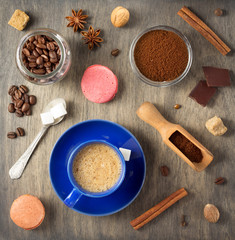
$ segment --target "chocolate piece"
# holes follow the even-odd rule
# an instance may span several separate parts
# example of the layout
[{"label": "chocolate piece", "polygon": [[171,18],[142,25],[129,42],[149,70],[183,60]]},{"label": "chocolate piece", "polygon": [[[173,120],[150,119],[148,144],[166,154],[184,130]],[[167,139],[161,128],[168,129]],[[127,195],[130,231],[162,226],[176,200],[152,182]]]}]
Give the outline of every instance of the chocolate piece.
[{"label": "chocolate piece", "polygon": [[195,87],[191,92],[189,96],[191,98],[197,102],[204,107],[206,106],[209,101],[215,93],[217,89],[213,87],[208,87],[208,86],[206,82],[207,81],[201,80]]},{"label": "chocolate piece", "polygon": [[207,81],[207,85],[210,87],[220,87],[229,86],[231,85],[231,81],[228,69],[216,68],[214,67],[204,66],[203,69]]}]

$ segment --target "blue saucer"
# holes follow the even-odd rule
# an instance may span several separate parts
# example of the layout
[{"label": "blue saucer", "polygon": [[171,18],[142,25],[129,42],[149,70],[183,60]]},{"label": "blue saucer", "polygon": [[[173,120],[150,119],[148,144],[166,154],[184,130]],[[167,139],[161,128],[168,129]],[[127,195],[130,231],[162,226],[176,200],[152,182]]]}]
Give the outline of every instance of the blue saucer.
[{"label": "blue saucer", "polygon": [[79,123],[73,126],[63,133],[56,143],[52,152],[50,160],[49,169],[50,177],[52,185],[56,193],[61,200],[63,202],[67,195],[72,191],[73,187],[69,180],[67,173],[67,162],[70,154],[76,146],[86,141],[95,139],[100,140],[104,140],[116,146],[117,148],[121,147],[132,150],[130,161],[126,162],[126,175],[124,180],[119,189],[118,189],[113,193],[105,197],[99,198],[92,198],[85,196],[82,197],[72,209],[82,214],[96,216],[103,216],[115,213],[127,207],[138,195],[142,187],[144,182],[146,169],[144,153],[140,145],[134,136],[125,128],[113,122],[96,119],[94,120],[90,120]]}]

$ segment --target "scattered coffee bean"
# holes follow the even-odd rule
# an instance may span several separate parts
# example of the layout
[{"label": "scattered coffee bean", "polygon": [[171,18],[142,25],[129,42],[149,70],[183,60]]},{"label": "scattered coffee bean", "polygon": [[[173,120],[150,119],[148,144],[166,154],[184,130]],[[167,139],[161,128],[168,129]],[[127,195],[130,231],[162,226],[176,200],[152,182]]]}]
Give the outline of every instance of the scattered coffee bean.
[{"label": "scattered coffee bean", "polygon": [[15,96],[14,94],[11,98],[11,99],[13,103],[18,100]]},{"label": "scattered coffee bean", "polygon": [[30,107],[29,103],[24,103],[22,107],[22,112],[27,112],[28,111]]},{"label": "scattered coffee bean", "polygon": [[225,181],[226,180],[222,177],[218,177],[220,178],[215,179],[214,183],[218,185],[223,184]]},{"label": "scattered coffee bean", "polygon": [[34,95],[30,95],[29,97],[29,101],[30,105],[35,105],[37,100],[35,96]]},{"label": "scattered coffee bean", "polygon": [[24,136],[25,134],[25,132],[23,128],[19,127],[16,129],[16,132],[17,136]]},{"label": "scattered coffee bean", "polygon": [[16,98],[16,99],[20,99],[22,96],[22,92],[21,91],[17,89],[17,91],[16,89],[14,93]]},{"label": "scattered coffee bean", "polygon": [[31,109],[29,109],[26,113],[25,112],[26,116],[30,116],[32,113]]},{"label": "scattered coffee bean", "polygon": [[23,94],[28,92],[29,91],[27,87],[23,85],[22,84],[19,88],[19,89]]},{"label": "scattered coffee bean", "polygon": [[24,103],[23,100],[20,99],[15,102],[15,106],[18,108],[22,108],[21,107],[23,104]]},{"label": "scattered coffee bean", "polygon": [[222,16],[223,14],[223,10],[219,8],[217,8],[214,12],[215,15],[218,16]]},{"label": "scattered coffee bean", "polygon": [[10,113],[14,113],[15,112],[15,108],[13,103],[10,103],[8,106],[8,110]]},{"label": "scattered coffee bean", "polygon": [[168,176],[169,170],[170,169],[166,166],[161,166],[160,169],[162,176]]},{"label": "scattered coffee bean", "polygon": [[111,55],[116,57],[117,56],[118,56],[120,51],[118,50],[120,49],[115,49],[111,51]]},{"label": "scattered coffee bean", "polygon": [[29,96],[26,94],[24,94],[24,97],[23,95],[25,103],[29,103]]},{"label": "scattered coffee bean", "polygon": [[[30,37],[26,42],[22,51],[22,56],[23,62],[26,67],[31,72],[36,74],[41,75],[47,74],[55,70],[58,65],[59,62],[61,57],[61,52],[57,43],[51,38],[44,35],[38,35],[38,37],[34,36],[35,37]],[[45,66],[44,62],[48,62],[51,64]]]},{"label": "scattered coffee bean", "polygon": [[8,91],[8,94],[11,96],[13,96],[15,91],[17,90],[17,87],[14,85],[10,87]]},{"label": "scattered coffee bean", "polygon": [[17,109],[16,109],[15,113],[17,117],[23,117],[23,112],[21,110]]},{"label": "scattered coffee bean", "polygon": [[187,225],[185,221],[185,215],[182,215],[181,218],[181,226],[183,226],[183,227]]},{"label": "scattered coffee bean", "polygon": [[16,133],[14,132],[9,132],[8,134],[7,132],[7,137],[11,139],[13,139],[17,137]]},{"label": "scattered coffee bean", "polygon": [[181,105],[180,104],[176,104],[175,103],[174,108],[177,109],[181,108]]}]

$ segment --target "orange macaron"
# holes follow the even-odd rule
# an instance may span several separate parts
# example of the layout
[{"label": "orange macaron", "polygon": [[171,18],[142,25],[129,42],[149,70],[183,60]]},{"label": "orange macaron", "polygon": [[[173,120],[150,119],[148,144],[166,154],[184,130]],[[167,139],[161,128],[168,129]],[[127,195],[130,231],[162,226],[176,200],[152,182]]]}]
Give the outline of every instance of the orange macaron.
[{"label": "orange macaron", "polygon": [[29,230],[37,228],[42,222],[45,216],[45,209],[41,201],[36,197],[32,195],[27,194],[19,197],[13,202],[10,211],[10,216],[13,222],[20,227],[26,230]]}]

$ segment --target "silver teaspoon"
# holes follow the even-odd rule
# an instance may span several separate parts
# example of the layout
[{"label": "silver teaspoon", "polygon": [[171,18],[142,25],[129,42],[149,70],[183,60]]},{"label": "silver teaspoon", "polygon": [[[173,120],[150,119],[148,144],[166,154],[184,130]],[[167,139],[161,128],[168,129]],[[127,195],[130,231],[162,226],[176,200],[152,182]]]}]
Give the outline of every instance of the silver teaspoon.
[{"label": "silver teaspoon", "polygon": [[[46,125],[43,125],[42,129],[41,130],[35,138],[28,148],[23,154],[11,168],[9,171],[9,176],[10,174],[11,179],[16,179],[20,178],[31,156],[38,143],[47,130],[50,126],[55,125],[59,123],[63,120],[64,116],[61,117],[56,119],[55,119],[54,123]],[[52,101],[43,109],[43,113],[46,112],[50,111],[51,108],[60,103],[63,103],[66,109],[66,103],[64,99],[62,98],[57,98]]]}]

